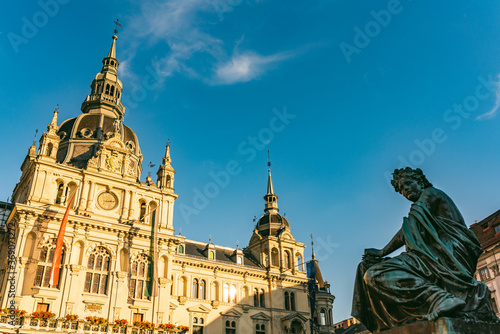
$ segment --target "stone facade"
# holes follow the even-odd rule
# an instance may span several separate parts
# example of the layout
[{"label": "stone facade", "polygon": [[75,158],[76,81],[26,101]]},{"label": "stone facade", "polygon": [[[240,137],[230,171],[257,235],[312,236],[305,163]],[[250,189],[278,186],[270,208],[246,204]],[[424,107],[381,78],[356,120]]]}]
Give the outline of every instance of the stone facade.
[{"label": "stone facade", "polygon": [[[3,211],[8,213],[1,237],[0,257],[11,260],[0,263],[0,307],[5,308],[13,305],[29,314],[36,311],[50,311],[59,319],[72,313],[83,319],[88,316],[102,317],[110,323],[123,318],[130,324],[140,321],[188,326],[191,333],[310,333],[311,320],[319,333],[333,333],[332,318],[333,297],[326,282],[318,281],[314,317],[310,313],[304,251],[305,245],[294,239],[287,219],[278,213],[277,197],[273,189],[270,171],[264,214],[257,223],[246,249],[231,248],[195,241],[174,233],[173,210],[177,195],[174,191],[174,170],[168,144],[155,183],[149,174],[144,183],[140,181],[143,157],[136,134],[121,122],[126,109],[120,101],[122,85],[117,75],[116,39],[113,35],[113,44],[91,86],[91,92],[82,104],[82,114],[58,124],[57,108],[37,148],[33,143],[21,167],[22,175],[13,192],[11,205]],[[64,241],[60,280],[57,286],[50,285],[48,279],[57,236],[65,210],[74,191],[75,199],[71,206]],[[149,297],[146,290],[154,224],[157,228],[157,249],[158,295]],[[23,322],[24,331],[36,330],[41,324],[28,317]],[[74,324],[77,330],[104,330],[85,326]],[[52,329],[65,331],[60,319]]]},{"label": "stone facade", "polygon": [[484,252],[479,258],[476,271],[475,276],[478,281],[483,281],[488,287],[491,292],[492,301],[492,305],[496,313],[497,317],[500,317],[500,273],[499,269],[500,257],[500,210],[499,210],[481,221],[471,225],[470,229],[475,233],[479,241]]}]

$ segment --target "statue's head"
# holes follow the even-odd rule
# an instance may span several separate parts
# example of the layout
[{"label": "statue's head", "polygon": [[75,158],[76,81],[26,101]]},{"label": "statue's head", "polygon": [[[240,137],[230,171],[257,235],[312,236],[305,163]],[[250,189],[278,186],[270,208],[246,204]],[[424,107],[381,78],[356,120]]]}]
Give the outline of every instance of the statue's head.
[{"label": "statue's head", "polygon": [[416,202],[424,189],[432,186],[423,173],[421,169],[413,169],[409,167],[399,169],[395,169],[393,174],[393,180],[391,180],[391,183],[394,187],[396,192],[398,192],[411,201]]}]

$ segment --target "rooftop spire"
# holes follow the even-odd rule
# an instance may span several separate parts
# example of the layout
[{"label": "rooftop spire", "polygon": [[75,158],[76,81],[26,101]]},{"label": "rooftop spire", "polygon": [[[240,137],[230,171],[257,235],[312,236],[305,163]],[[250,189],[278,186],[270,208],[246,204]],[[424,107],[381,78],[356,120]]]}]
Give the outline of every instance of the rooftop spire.
[{"label": "rooftop spire", "polygon": [[268,152],[268,178],[267,193],[264,197],[265,201],[265,207],[264,212],[269,213],[275,214],[279,212],[277,201],[278,196],[274,193],[274,191],[271,174],[271,165],[269,151]]},{"label": "rooftop spire", "polygon": [[117,36],[115,35],[112,36],[113,41],[110,49],[108,53],[107,58],[115,58],[116,60],[116,45],[115,41],[117,40]]},{"label": "rooftop spire", "polygon": [[[81,110],[85,113],[94,113],[105,114],[110,117],[115,118],[123,117],[125,112],[125,108],[121,102],[121,98],[123,87],[121,82],[118,77],[117,69],[119,65],[119,62],[116,57],[116,43],[118,30],[116,28],[112,37],[113,41],[111,47],[106,57],[102,61],[102,69],[96,76],[91,85],[91,92],[82,104]],[[122,26],[116,21],[114,22],[118,26]]]}]

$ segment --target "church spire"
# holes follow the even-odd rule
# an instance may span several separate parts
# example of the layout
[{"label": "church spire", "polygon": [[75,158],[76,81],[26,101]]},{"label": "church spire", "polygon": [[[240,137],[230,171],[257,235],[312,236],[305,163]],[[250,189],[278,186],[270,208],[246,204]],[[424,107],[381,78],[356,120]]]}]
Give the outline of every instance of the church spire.
[{"label": "church spire", "polygon": [[279,212],[277,201],[278,196],[274,193],[274,191],[271,174],[271,164],[269,154],[269,150],[268,152],[268,178],[267,193],[264,197],[265,201],[265,207],[264,211],[269,214],[275,214]]},{"label": "church spire", "polygon": [[116,28],[111,40],[113,40],[107,56],[102,61],[102,69],[96,76],[91,85],[91,92],[83,103],[81,109],[83,113],[94,113],[105,114],[113,118],[119,118],[124,116],[125,109],[120,100],[123,88],[121,82],[118,77],[117,69],[119,65],[119,62],[116,57],[116,50],[117,30]]},{"label": "church spire", "polygon": [[157,184],[160,189],[173,188],[174,177],[175,171],[171,164],[172,160],[170,156],[170,143],[168,139],[167,143],[164,157],[162,159],[162,163],[159,167],[157,174],[158,178],[157,179]]}]

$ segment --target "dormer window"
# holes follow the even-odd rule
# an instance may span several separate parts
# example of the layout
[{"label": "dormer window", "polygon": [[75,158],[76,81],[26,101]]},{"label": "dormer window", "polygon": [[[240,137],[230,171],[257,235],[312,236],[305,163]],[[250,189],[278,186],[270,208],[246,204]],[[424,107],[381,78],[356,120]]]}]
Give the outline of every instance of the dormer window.
[{"label": "dormer window", "polygon": [[243,264],[243,260],[242,256],[238,256],[237,259],[237,264],[241,264],[239,265]]},{"label": "dormer window", "polygon": [[209,253],[209,259],[214,260],[215,258],[215,252],[212,250],[210,250]]},{"label": "dormer window", "polygon": [[177,249],[177,252],[180,254],[184,254],[184,245],[179,245]]}]

